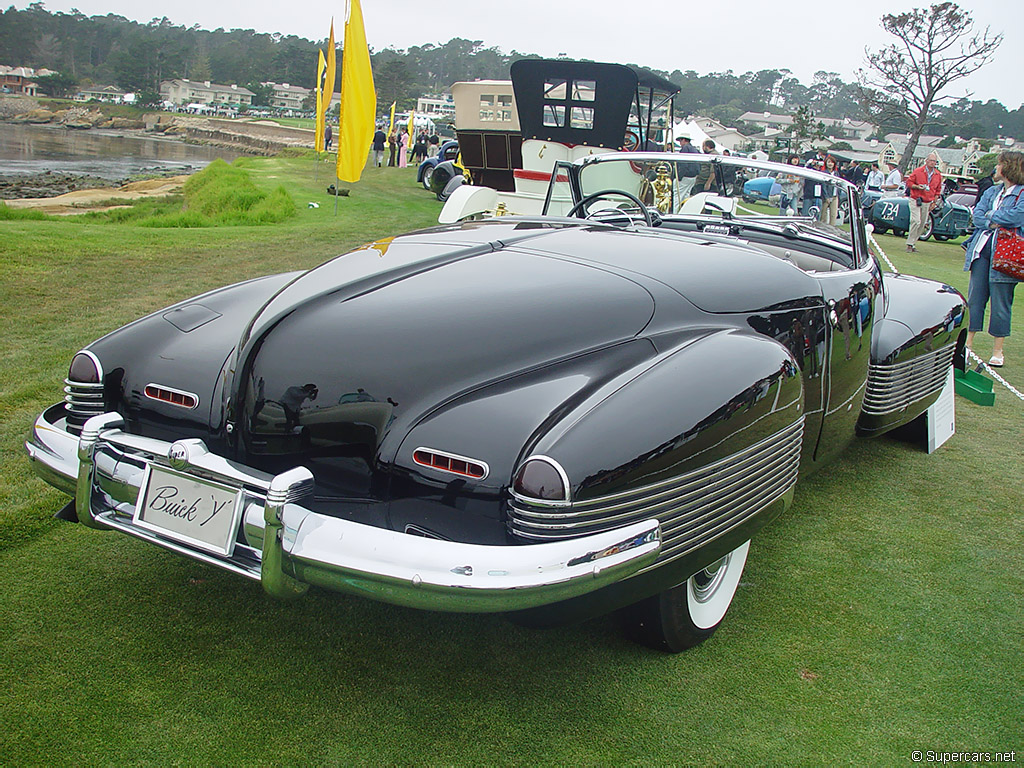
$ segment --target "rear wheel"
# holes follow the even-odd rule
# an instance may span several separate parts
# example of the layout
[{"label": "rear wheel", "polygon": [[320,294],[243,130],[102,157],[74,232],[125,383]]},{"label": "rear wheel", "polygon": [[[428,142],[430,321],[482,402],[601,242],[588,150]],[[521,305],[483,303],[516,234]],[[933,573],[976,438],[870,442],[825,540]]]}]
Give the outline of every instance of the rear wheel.
[{"label": "rear wheel", "polygon": [[424,189],[429,191],[431,188],[431,178],[433,174],[435,166],[429,166],[424,169],[421,182]]},{"label": "rear wheel", "polygon": [[732,602],[746,562],[750,542],[747,541],[719,560],[693,575],[682,584],[662,592],[625,609],[627,630],[636,641],[656,649],[672,653],[677,653],[701,643],[713,634],[724,618]]},{"label": "rear wheel", "polygon": [[888,227],[876,224],[874,227],[874,234],[886,234],[888,231]]}]

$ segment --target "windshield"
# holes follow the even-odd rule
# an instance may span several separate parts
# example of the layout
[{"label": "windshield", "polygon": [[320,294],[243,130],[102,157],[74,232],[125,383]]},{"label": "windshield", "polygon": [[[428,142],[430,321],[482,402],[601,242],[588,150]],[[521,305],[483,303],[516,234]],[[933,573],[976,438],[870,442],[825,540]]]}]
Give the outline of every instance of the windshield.
[{"label": "windshield", "polygon": [[851,187],[837,175],[824,174],[800,165],[786,165],[710,155],[648,152],[597,156],[578,165],[579,193],[572,196],[575,203],[592,199],[579,205],[583,215],[593,219],[611,219],[638,212],[637,200],[661,217],[662,226],[689,221],[693,227],[707,231],[709,227],[743,221],[795,226],[802,231],[850,243],[861,222]]}]

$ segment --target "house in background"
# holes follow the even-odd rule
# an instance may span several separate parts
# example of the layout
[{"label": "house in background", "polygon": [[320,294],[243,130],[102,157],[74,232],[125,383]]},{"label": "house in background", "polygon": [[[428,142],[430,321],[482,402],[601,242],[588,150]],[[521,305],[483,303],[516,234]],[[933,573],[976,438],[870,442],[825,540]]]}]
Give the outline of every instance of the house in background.
[{"label": "house in background", "polygon": [[263,82],[262,86],[269,86],[272,90],[270,97],[270,106],[285,110],[302,111],[303,103],[313,90],[285,83]]},{"label": "house in background", "polygon": [[791,130],[793,122],[793,116],[786,114],[774,114],[770,112],[752,112],[748,111],[739,116],[738,120],[765,130],[773,136],[778,135],[776,132],[784,133]]},{"label": "house in background", "polygon": [[[943,140],[944,136],[935,136],[923,134],[918,138],[918,146],[924,146],[933,147]],[[887,133],[885,137],[886,142],[895,143],[902,142],[905,146],[911,134],[903,133]]]},{"label": "house in background", "polygon": [[[769,151],[784,148],[786,138],[792,139],[793,124],[794,120],[792,115],[767,112],[748,112],[740,116],[738,120],[765,130],[764,135],[759,134],[757,140]],[[822,124],[831,143],[845,141],[850,143],[867,141],[879,128],[868,122],[847,117],[841,118],[818,117],[814,115],[812,125]]]},{"label": "house in background", "polygon": [[57,74],[56,72],[43,68],[37,70],[30,67],[11,67],[0,64],[0,93],[20,94],[35,97],[37,93],[37,85],[35,79]]},{"label": "house in background", "polygon": [[417,99],[416,113],[424,115],[436,122],[453,122],[455,118],[455,109],[454,98],[450,92],[440,95],[432,95],[422,96]]},{"label": "house in background", "polygon": [[160,94],[162,99],[180,107],[191,104],[211,106],[225,106],[231,108],[246,108],[252,105],[253,92],[235,84],[228,85],[214,84],[209,81],[191,81],[187,79],[176,79],[160,82]]},{"label": "house in background", "polygon": [[726,126],[715,119],[707,117],[696,116],[691,119],[690,124],[696,124],[707,137],[715,141],[716,145],[721,148],[727,149],[734,153],[742,150],[751,143],[751,139],[734,128]]},{"label": "house in background", "polygon": [[94,101],[114,103],[119,103],[123,101],[127,92],[112,85],[95,85],[80,90],[73,96],[73,100],[83,102]]},{"label": "house in background", "polygon": [[[969,153],[966,148],[940,148],[927,144],[919,143],[913,152],[913,160],[908,166],[909,170],[924,164],[925,160],[930,153],[934,152],[938,158],[938,170],[946,177],[972,177],[979,171],[975,161],[984,153],[976,150]],[[893,167],[899,163],[908,146],[905,134],[896,134],[901,140],[888,141],[880,156],[886,166]]]}]

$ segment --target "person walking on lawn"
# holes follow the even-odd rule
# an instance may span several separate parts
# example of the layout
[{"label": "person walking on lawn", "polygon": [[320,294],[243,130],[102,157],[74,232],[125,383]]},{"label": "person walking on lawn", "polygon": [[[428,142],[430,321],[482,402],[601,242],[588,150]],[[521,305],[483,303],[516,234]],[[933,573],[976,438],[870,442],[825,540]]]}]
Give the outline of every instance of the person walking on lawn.
[{"label": "person walking on lawn", "polygon": [[917,168],[905,179],[910,199],[910,225],[907,236],[906,248],[908,252],[915,252],[917,241],[925,229],[932,209],[937,203],[941,194],[942,186],[942,174],[937,170],[938,156],[933,152],[928,155],[923,166]]}]

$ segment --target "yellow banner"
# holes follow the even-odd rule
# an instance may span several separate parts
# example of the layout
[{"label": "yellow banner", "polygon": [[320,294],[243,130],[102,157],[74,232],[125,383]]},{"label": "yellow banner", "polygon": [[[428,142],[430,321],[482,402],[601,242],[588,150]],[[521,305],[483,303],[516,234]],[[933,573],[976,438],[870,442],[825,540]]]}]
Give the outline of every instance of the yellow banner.
[{"label": "yellow banner", "polygon": [[388,132],[389,137],[394,130],[395,116],[396,102],[393,102],[390,108],[390,118]]},{"label": "yellow banner", "polygon": [[375,130],[376,96],[369,52],[359,0],[351,0],[350,12],[345,27],[342,68],[341,99],[337,164],[337,176],[340,181],[357,182],[366,163],[373,134]]},{"label": "yellow banner", "polygon": [[409,137],[409,145],[410,151],[415,138],[414,111],[410,111],[407,128]]},{"label": "yellow banner", "polygon": [[318,66],[317,71],[315,137],[315,151],[319,153],[323,151],[324,145],[325,121],[324,116],[325,110],[322,105],[322,84],[324,80],[325,70],[326,65],[324,55],[322,51],[318,50]]},{"label": "yellow banner", "polygon": [[336,56],[333,23],[333,16],[331,21],[327,55],[326,60],[326,68],[323,83],[322,109],[325,116],[325,124],[326,122],[326,114],[329,110],[333,96],[336,80]]}]

